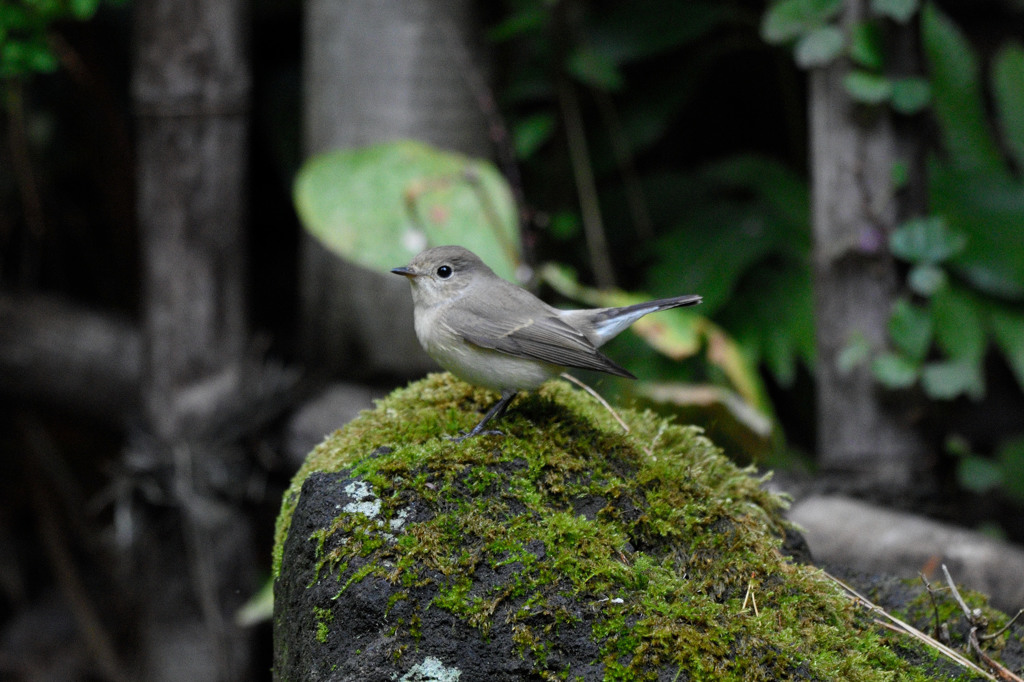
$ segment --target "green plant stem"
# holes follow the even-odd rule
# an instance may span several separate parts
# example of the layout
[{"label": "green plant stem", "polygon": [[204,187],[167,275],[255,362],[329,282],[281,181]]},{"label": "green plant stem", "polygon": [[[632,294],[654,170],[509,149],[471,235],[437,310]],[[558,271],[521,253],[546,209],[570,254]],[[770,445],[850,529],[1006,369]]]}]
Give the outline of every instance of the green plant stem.
[{"label": "green plant stem", "polygon": [[559,99],[565,125],[570,157],[580,205],[582,219],[591,265],[593,269],[596,283],[599,288],[609,288],[615,286],[614,271],[612,267],[603,226],[596,186],[580,110],[579,100],[571,83],[563,79],[559,87]]}]

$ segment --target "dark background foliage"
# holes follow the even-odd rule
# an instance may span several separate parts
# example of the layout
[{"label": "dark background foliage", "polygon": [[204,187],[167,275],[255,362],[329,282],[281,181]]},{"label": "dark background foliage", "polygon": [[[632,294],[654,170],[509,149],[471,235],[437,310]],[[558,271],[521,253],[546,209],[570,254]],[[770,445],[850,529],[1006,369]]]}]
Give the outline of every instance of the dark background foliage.
[{"label": "dark background foliage", "polygon": [[[693,291],[705,296],[702,310],[738,342],[765,382],[782,433],[772,463],[814,465],[814,326],[811,285],[805,76],[790,50],[764,41],[765,2],[660,0],[544,3],[536,0],[509,0],[485,9],[484,26],[498,108],[510,131],[529,212],[526,239],[538,258],[573,265],[584,281],[666,296]],[[929,214],[903,228],[893,247],[907,278],[906,294],[891,316],[892,353],[872,358],[852,344],[849,362],[872,362],[881,388],[920,399],[927,434],[940,454],[946,515],[1024,541],[1024,394],[1024,128],[1024,85],[1016,81],[1024,9],[1018,1],[946,2],[921,46],[932,99],[913,119],[929,137]],[[130,102],[131,8],[119,2],[4,2],[0,7],[3,142],[0,146],[0,291],[57,294],[88,306],[135,317],[140,306],[133,155],[134,116]],[[291,186],[300,165],[302,6],[290,0],[255,2],[249,48],[254,72],[249,154],[248,245],[249,317],[271,356],[301,362],[296,334],[299,225],[292,205]],[[115,527],[111,498],[126,437],[121,430],[7,395],[0,400],[0,604],[7,624],[19,608],[40,599],[55,579],[51,559],[38,548],[46,516],[61,508],[97,530]],[[623,341],[637,375],[692,381],[723,381],[706,362],[671,363],[637,341]],[[265,493],[246,502],[269,519],[291,470],[273,451],[280,441],[269,435],[252,449],[264,453]],[[602,216],[607,245],[596,253],[588,242],[579,206],[590,200]],[[582,197],[575,180],[582,162],[569,151],[583,140],[596,194]],[[813,16],[807,32],[829,25],[832,2],[806,2]],[[851,85],[870,100],[876,80]],[[867,57],[863,72],[878,76]],[[60,470],[39,473],[57,461]]]}]

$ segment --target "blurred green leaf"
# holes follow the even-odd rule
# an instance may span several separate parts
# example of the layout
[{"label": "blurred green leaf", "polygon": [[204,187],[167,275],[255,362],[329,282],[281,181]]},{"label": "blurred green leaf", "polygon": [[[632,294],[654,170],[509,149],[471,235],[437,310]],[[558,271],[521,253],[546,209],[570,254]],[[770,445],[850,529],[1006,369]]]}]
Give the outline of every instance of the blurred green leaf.
[{"label": "blurred green leaf", "polygon": [[996,459],[1001,470],[1001,483],[1008,494],[1020,502],[1024,502],[1024,437],[1019,437],[1002,443],[996,454]]},{"label": "blurred green leaf", "polygon": [[68,5],[72,15],[77,19],[82,20],[91,18],[95,13],[98,8],[100,0],[68,0]]},{"label": "blurred green leaf", "polygon": [[488,38],[493,41],[500,42],[519,37],[525,33],[536,32],[545,28],[550,18],[550,11],[539,3],[529,3],[521,6],[500,23],[488,31]]},{"label": "blurred green leaf", "polygon": [[890,173],[893,189],[897,191],[906,187],[910,178],[908,163],[901,161],[894,161]]},{"label": "blurred green leaf", "polygon": [[961,486],[975,493],[982,494],[993,490],[1000,486],[1004,479],[1002,470],[996,463],[986,458],[975,455],[966,455],[959,458],[957,462],[957,479]]},{"label": "blurred green leaf", "polygon": [[1024,169],[1024,48],[1020,43],[1012,42],[999,50],[994,59],[992,75],[993,100],[997,111],[1004,143],[1012,155],[1019,169]]},{"label": "blurred green leaf", "polygon": [[820,26],[839,13],[842,8],[842,0],[782,0],[769,8],[762,19],[761,34],[766,42],[775,44],[785,42],[798,37],[811,30]]},{"label": "blurred green leaf", "polygon": [[962,234],[951,230],[943,218],[936,216],[930,216],[907,220],[890,235],[890,248],[897,257],[908,262],[922,264],[935,264],[942,263],[963,250],[966,244],[966,237]]},{"label": "blurred green leaf", "polygon": [[930,297],[947,284],[948,278],[946,272],[942,267],[929,263],[916,265],[909,271],[907,279],[909,288],[917,294],[924,297]]},{"label": "blurred green leaf", "polygon": [[[683,204],[678,220],[683,227],[667,233],[656,241],[655,250],[659,259],[647,272],[648,288],[657,295],[670,295],[678,290],[698,291],[705,299],[701,310],[711,317],[728,301],[739,285],[741,279],[756,264],[771,256],[779,256],[799,262],[809,254],[808,203],[806,184],[781,164],[759,157],[744,156],[728,159],[711,165],[689,180],[682,179],[695,194]],[[679,187],[675,194],[682,196]]]},{"label": "blurred green leaf", "polygon": [[235,613],[234,621],[237,626],[245,628],[270,620],[273,616],[273,579],[267,579],[256,593],[251,596]]},{"label": "blurred green leaf", "polygon": [[733,5],[712,0],[633,0],[627,3],[610,3],[597,11],[587,30],[588,41],[617,64],[646,58],[689,45],[722,27],[745,24],[749,20],[744,11]]},{"label": "blurred green leaf", "polygon": [[964,361],[974,364],[979,364],[986,350],[987,338],[981,306],[962,289],[950,287],[939,291],[932,297],[932,316],[936,341],[939,346],[951,359]]},{"label": "blurred green leaf", "polygon": [[844,47],[845,41],[843,33],[839,28],[827,25],[816,28],[806,33],[799,38],[794,49],[795,62],[802,68],[807,69],[827,65],[841,53]]},{"label": "blurred green leaf", "polygon": [[861,21],[854,24],[851,30],[850,57],[857,64],[870,70],[881,70],[884,65],[884,46],[880,28],[875,22]]},{"label": "blurred green leaf", "polygon": [[570,239],[580,234],[582,228],[580,216],[576,212],[568,211],[560,211],[550,215],[550,221],[547,228],[548,233],[555,239],[563,241]]},{"label": "blurred green leaf", "polygon": [[661,296],[693,289],[706,297],[702,312],[713,316],[731,331],[751,363],[763,362],[782,385],[789,385],[795,377],[798,362],[813,372],[815,351],[810,270],[809,200],[806,180],[774,160],[754,155],[741,155],[713,163],[670,190],[680,202],[680,222],[690,227],[667,234],[657,244],[657,264],[648,271],[649,287]]},{"label": "blurred green leaf", "polygon": [[931,89],[928,81],[924,78],[912,77],[894,79],[892,86],[891,104],[896,111],[905,115],[912,115],[920,112],[928,105],[931,95]]},{"label": "blurred green leaf", "polygon": [[305,229],[330,250],[348,260],[371,270],[382,271],[404,264],[425,247],[457,243],[475,252],[501,276],[513,280],[518,262],[518,223],[510,189],[501,174],[489,163],[438,150],[417,141],[395,141],[358,149],[329,152],[309,159],[300,170],[294,185],[295,206]]},{"label": "blurred green leaf", "polygon": [[1008,309],[994,308],[989,311],[989,319],[995,342],[1005,357],[1013,372],[1019,386],[1024,390],[1024,313],[1017,311],[1012,312]]},{"label": "blurred green leaf", "polygon": [[979,365],[968,361],[955,361],[933,362],[925,365],[921,376],[923,389],[929,397],[939,400],[950,400],[965,394],[975,400],[980,400],[984,395],[984,384]]},{"label": "blurred green leaf", "polygon": [[566,64],[566,70],[581,82],[595,88],[609,92],[619,90],[623,85],[624,79],[616,63],[607,55],[588,47],[578,47],[569,54]]},{"label": "blurred green leaf", "polygon": [[28,13],[25,8],[17,5],[9,5],[4,7],[2,12],[0,12],[0,26],[8,30],[23,30],[30,27],[31,23]]},{"label": "blurred green leaf", "polygon": [[953,164],[932,162],[928,172],[930,196],[933,212],[946,217],[950,228],[967,236],[966,248],[951,259],[951,265],[978,290],[1002,298],[1024,300],[1024,249],[1020,248],[1024,241],[1024,185],[1006,174],[986,175]]},{"label": "blurred green leaf", "polygon": [[552,113],[539,113],[522,120],[515,125],[513,133],[514,144],[518,158],[527,159],[531,157],[537,149],[550,139],[557,123]]},{"label": "blurred green leaf", "polygon": [[932,337],[932,319],[928,311],[912,303],[906,299],[900,299],[895,302],[889,321],[888,326],[890,337],[898,349],[911,360],[920,361],[924,358],[930,346]]},{"label": "blurred green leaf", "polygon": [[918,10],[920,5],[919,0],[871,0],[871,9],[877,14],[888,17],[900,23],[906,23]]},{"label": "blurred green leaf", "polygon": [[892,82],[885,76],[858,70],[853,70],[844,79],[844,86],[849,95],[856,101],[867,104],[879,104],[889,99],[892,94]]},{"label": "blurred green leaf", "polygon": [[29,42],[24,44],[24,52],[22,57],[29,70],[41,73],[51,73],[57,70],[59,63],[58,59],[47,43],[41,42]]},{"label": "blurred green leaf", "polygon": [[766,262],[755,265],[743,276],[727,307],[718,317],[722,325],[731,332],[754,363],[763,362],[781,386],[791,386],[795,378],[798,363],[802,362],[809,371],[813,371],[815,363],[815,337],[811,280],[809,268],[791,264]]},{"label": "blurred green leaf", "polygon": [[801,257],[807,254],[810,248],[809,225],[809,191],[806,179],[780,162],[770,158],[754,154],[742,154],[725,158],[709,164],[700,170],[700,177],[714,183],[719,190],[740,198],[746,194],[753,203],[762,206],[780,221],[781,241],[792,248],[789,253]]},{"label": "blurred green leaf", "polygon": [[850,374],[858,367],[866,363],[870,357],[871,353],[871,345],[862,333],[857,332],[852,335],[840,352],[837,357],[836,364],[837,369],[841,375],[845,376]]},{"label": "blurred green leaf", "polygon": [[876,379],[885,387],[892,390],[905,389],[913,386],[918,377],[919,367],[914,361],[901,355],[893,353],[883,353],[873,359],[871,366],[872,372]]},{"label": "blurred green leaf", "polygon": [[921,28],[924,51],[931,68],[931,84],[934,107],[946,148],[957,163],[975,171],[998,174],[1002,169],[999,152],[990,134],[983,103],[977,60],[969,44],[956,26],[931,2],[923,6]]}]

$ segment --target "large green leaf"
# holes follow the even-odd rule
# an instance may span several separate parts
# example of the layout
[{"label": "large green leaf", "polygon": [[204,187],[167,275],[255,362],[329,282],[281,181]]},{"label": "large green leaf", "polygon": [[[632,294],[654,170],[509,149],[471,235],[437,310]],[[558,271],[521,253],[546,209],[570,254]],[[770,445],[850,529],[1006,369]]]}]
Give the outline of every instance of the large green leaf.
[{"label": "large green leaf", "polygon": [[952,257],[950,263],[977,288],[987,293],[1006,298],[1024,299],[1024,249],[1019,245],[1024,244],[1024,185],[1006,175],[985,175],[948,163],[932,162],[929,171],[930,194],[933,212],[945,217],[951,229],[961,232],[968,237],[964,250]]},{"label": "large green leaf", "polygon": [[932,299],[932,316],[936,341],[939,346],[950,358],[979,364],[986,350],[987,338],[982,305],[961,288],[948,287],[937,292]]},{"label": "large green leaf", "polygon": [[992,308],[989,319],[996,343],[1004,355],[1012,370],[1020,387],[1024,391],[1024,313],[1003,308]]},{"label": "large green leaf", "polygon": [[991,136],[984,108],[977,59],[968,42],[955,25],[931,2],[922,9],[922,37],[925,53],[930,64],[933,105],[939,121],[945,146],[957,162],[975,171],[998,174],[1003,168],[998,149]]},{"label": "large green leaf", "polygon": [[446,244],[458,244],[474,251],[501,276],[512,280],[519,260],[516,211],[510,190],[502,176],[490,163],[443,151],[415,141],[395,141],[353,150],[333,151],[312,158],[305,163],[294,182],[294,201],[303,226],[328,249],[363,267],[380,271],[403,265],[425,247]]},{"label": "large green leaf", "polygon": [[1014,42],[1003,47],[997,54],[994,61],[992,73],[994,100],[999,116],[1004,143],[1013,156],[1019,168],[1024,169],[1024,45]]}]

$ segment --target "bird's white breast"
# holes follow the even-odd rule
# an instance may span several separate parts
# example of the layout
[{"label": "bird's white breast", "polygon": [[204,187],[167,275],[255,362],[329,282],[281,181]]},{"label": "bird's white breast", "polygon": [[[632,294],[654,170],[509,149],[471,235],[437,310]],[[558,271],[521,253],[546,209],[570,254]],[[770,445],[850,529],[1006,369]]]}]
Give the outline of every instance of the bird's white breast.
[{"label": "bird's white breast", "polygon": [[417,308],[415,319],[415,328],[418,339],[428,354],[442,367],[466,382],[500,392],[526,390],[533,390],[562,371],[561,367],[538,360],[518,357],[478,346],[468,342],[445,322],[438,307],[430,308]]}]

